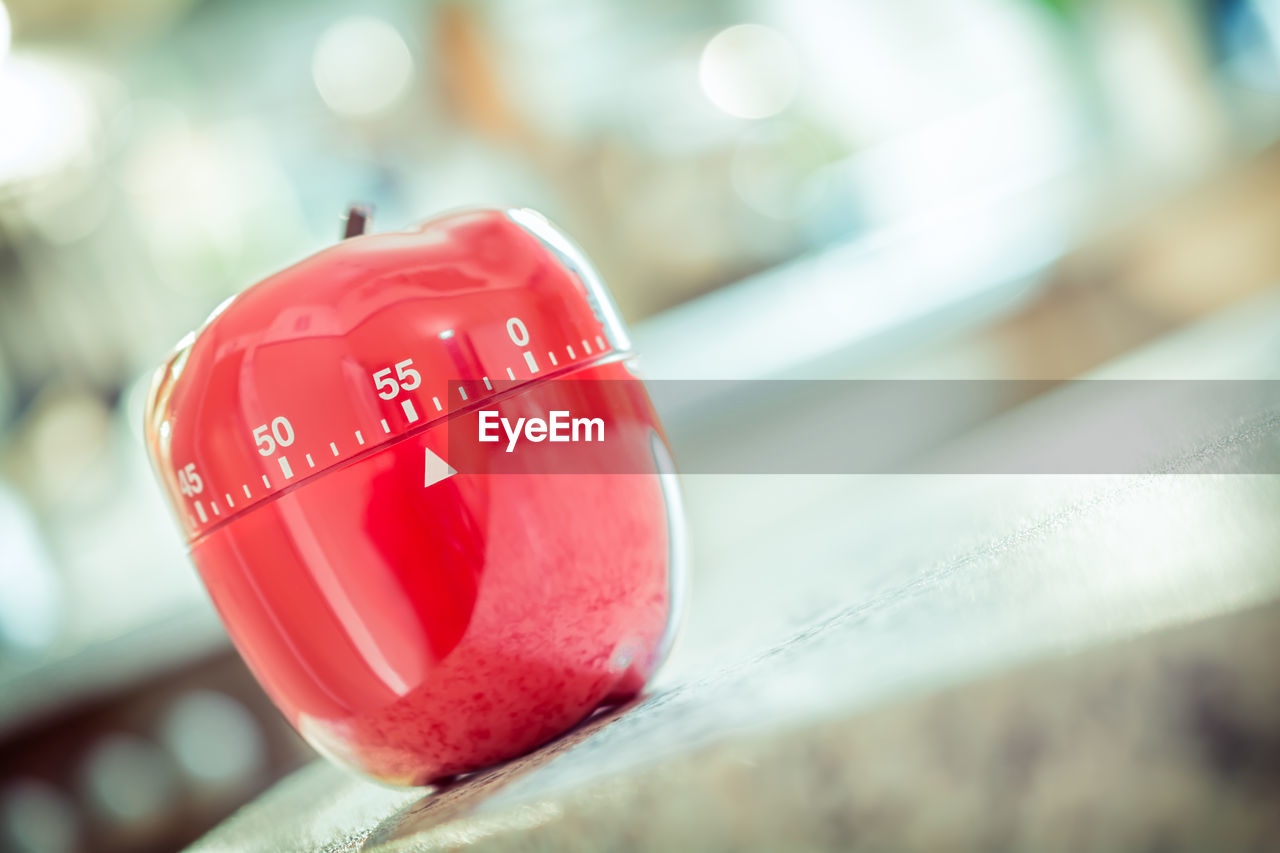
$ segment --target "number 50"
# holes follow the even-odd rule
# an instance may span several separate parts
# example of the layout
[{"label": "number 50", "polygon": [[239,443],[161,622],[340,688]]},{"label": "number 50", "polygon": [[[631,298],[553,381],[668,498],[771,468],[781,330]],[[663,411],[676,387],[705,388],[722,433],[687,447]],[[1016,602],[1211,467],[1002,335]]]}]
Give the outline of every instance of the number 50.
[{"label": "number 50", "polygon": [[252,432],[260,454],[264,456],[270,456],[276,449],[277,444],[283,447],[291,445],[294,441],[295,435],[292,427],[288,419],[282,416],[274,419],[269,425],[265,424],[255,428]]}]

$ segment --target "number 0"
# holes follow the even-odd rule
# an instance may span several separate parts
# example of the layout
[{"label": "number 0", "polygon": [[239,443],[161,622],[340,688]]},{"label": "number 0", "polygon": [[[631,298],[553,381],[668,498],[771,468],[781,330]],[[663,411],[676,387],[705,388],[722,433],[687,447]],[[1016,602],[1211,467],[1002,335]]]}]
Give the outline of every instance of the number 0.
[{"label": "number 0", "polygon": [[507,322],[506,327],[511,340],[518,346],[527,346],[530,340],[527,328],[521,319],[517,317],[511,317]]}]

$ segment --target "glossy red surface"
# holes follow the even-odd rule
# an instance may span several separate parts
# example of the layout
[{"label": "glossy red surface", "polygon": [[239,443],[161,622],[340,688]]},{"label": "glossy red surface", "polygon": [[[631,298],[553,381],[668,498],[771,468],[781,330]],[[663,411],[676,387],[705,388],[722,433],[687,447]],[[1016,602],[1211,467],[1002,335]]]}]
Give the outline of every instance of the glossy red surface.
[{"label": "glossy red surface", "polygon": [[[217,313],[157,373],[147,418],[148,441],[156,467],[191,544],[192,557],[237,647],[279,708],[320,751],[383,780],[416,785],[516,756],[564,731],[604,703],[636,694],[659,663],[670,637],[675,514],[660,429],[646,395],[625,365],[626,338],[605,296],[571,248],[532,214],[487,211],[443,217],[409,232],[352,238],[250,288]],[[473,431],[480,408],[540,411],[547,401],[611,417],[610,451],[628,459],[625,474],[599,460],[561,475],[542,457],[503,454],[500,447],[457,444],[457,430]],[[440,458],[460,463],[450,477],[431,465]]]}]

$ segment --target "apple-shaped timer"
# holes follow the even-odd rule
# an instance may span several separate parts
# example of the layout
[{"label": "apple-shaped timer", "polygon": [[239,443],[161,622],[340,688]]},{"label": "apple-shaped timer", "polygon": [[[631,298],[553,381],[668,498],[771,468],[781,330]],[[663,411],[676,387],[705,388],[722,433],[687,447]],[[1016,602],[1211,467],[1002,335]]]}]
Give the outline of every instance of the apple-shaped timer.
[{"label": "apple-shaped timer", "polygon": [[388,783],[423,784],[494,764],[540,746],[606,705],[637,695],[666,653],[675,627],[682,559],[678,492],[661,429],[643,386],[631,371],[629,343],[607,292],[575,247],[536,212],[512,210],[451,213],[400,233],[363,234],[358,217],[349,221],[348,239],[256,284],[225,303],[172,354],[153,379],[145,422],[149,452],[188,542],[191,556],[236,647],[286,718],[322,753]]}]

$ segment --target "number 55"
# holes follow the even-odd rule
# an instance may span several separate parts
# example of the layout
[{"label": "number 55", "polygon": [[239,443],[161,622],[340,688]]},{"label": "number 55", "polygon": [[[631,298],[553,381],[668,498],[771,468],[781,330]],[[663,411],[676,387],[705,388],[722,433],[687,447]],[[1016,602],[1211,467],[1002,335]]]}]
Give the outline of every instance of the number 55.
[{"label": "number 55", "polygon": [[394,368],[399,380],[390,376],[392,370],[391,366],[371,374],[379,395],[383,399],[393,399],[401,390],[412,391],[419,387],[421,382],[421,377],[418,371],[412,367],[413,362],[411,358],[395,363]]}]

